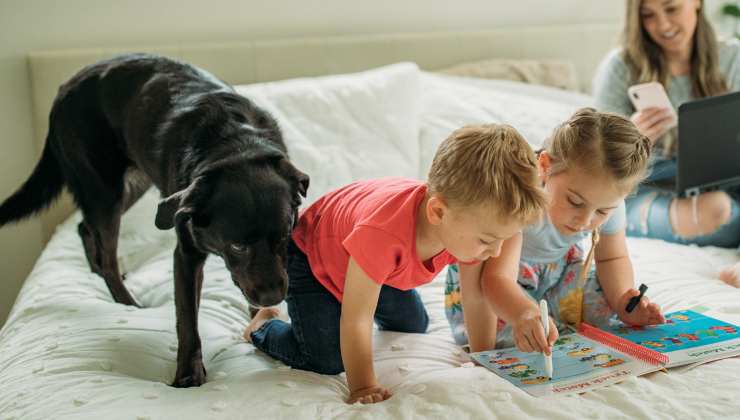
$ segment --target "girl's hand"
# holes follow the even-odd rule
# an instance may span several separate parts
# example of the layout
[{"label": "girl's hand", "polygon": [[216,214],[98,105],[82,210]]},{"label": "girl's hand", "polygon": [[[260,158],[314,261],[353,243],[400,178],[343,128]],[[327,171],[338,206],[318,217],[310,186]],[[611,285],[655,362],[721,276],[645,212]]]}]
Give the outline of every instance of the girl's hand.
[{"label": "girl's hand", "polygon": [[535,310],[527,310],[520,315],[513,325],[513,336],[516,346],[520,351],[527,352],[542,352],[549,356],[552,351],[552,345],[558,337],[557,327],[549,316],[548,319],[549,325],[548,330],[549,334],[546,338],[539,311]]},{"label": "girl's hand", "polygon": [[652,144],[664,134],[666,133],[671,125],[675,123],[671,110],[667,108],[650,107],[637,112],[632,115],[630,119],[635,125],[640,133],[649,138]]},{"label": "girl's hand", "polygon": [[665,323],[665,319],[661,312],[660,308],[657,304],[653,303],[644,295],[638,304],[631,313],[626,313],[626,306],[631,298],[639,295],[639,291],[633,288],[628,290],[620,297],[617,310],[619,318],[626,324],[639,326],[661,324]]},{"label": "girl's hand", "polygon": [[348,404],[352,404],[356,402],[359,402],[363,404],[367,404],[381,402],[391,397],[392,393],[386,388],[378,386],[371,386],[373,387],[362,388],[351,392],[351,393],[347,401]]}]

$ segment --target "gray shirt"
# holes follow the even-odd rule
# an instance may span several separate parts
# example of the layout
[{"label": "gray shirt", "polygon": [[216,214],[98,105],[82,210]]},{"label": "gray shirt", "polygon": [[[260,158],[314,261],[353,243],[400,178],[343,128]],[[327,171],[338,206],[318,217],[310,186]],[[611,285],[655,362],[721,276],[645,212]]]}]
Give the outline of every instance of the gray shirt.
[{"label": "gray shirt", "polygon": [[[593,82],[593,92],[596,108],[601,111],[612,112],[628,117],[635,112],[627,93],[628,87],[634,84],[631,78],[629,70],[622,57],[622,50],[618,48],[610,52],[604,59],[599,66]],[[736,38],[728,41],[719,43],[719,68],[726,81],[730,92],[740,91],[740,43]],[[675,109],[685,102],[695,99],[692,94],[691,80],[689,75],[671,76],[667,89],[667,93],[671,102]],[[661,143],[658,141],[656,153],[660,154]]]}]

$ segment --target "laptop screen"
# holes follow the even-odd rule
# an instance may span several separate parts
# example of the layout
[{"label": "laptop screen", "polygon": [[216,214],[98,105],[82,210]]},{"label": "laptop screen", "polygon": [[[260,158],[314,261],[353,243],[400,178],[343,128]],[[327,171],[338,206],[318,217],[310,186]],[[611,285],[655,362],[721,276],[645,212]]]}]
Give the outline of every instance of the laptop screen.
[{"label": "laptop screen", "polygon": [[680,195],[689,195],[711,189],[722,188],[740,184],[740,92],[728,94],[685,103],[679,107],[679,127],[678,170],[676,183],[677,191]]}]

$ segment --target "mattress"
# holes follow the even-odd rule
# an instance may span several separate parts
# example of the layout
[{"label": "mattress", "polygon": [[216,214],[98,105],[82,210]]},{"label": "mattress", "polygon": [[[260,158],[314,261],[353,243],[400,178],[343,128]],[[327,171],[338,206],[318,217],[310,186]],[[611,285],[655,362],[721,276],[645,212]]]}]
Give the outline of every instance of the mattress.
[{"label": "mattress", "polygon": [[[176,240],[171,231],[158,231],[153,224],[158,192],[152,189],[125,215],[120,233],[119,262],[127,277],[125,284],[144,308],[139,309],[113,303],[102,279],[90,272],[76,230],[79,213],[60,225],[25,283],[0,334],[0,419],[136,419],[367,418],[721,418],[740,417],[740,358],[731,358],[689,369],[655,373],[578,395],[535,399],[483,368],[473,366],[464,352],[454,344],[444,314],[444,273],[419,290],[431,318],[427,334],[408,334],[380,331],[374,333],[375,366],[379,381],[393,391],[392,399],[372,405],[346,405],[347,389],[344,375],[328,376],[289,368],[257,350],[240,337],[248,319],[246,303],[220,259],[212,256],[207,260],[199,317],[199,326],[208,381],[199,388],[179,389],[168,386],[175,374],[177,345],[171,260]],[[511,110],[544,109],[539,120],[530,116],[501,113],[500,117],[525,130],[534,143],[574,108],[587,103],[590,98],[533,87],[482,81],[464,81],[418,72],[417,86],[408,93],[423,96],[408,117],[417,119],[418,146],[401,148],[409,153],[423,154],[452,126],[477,119],[496,120],[497,116],[453,111],[450,104],[486,109],[496,103]],[[638,281],[650,286],[650,297],[666,310],[701,307],[740,316],[740,291],[717,280],[718,267],[738,261],[736,250],[675,245],[655,240],[630,238],[628,242]],[[259,93],[275,90],[252,86],[245,89],[272,106],[282,124],[298,111],[274,108],[279,102]],[[376,87],[398,96],[398,88],[391,83],[379,83]],[[409,73],[419,70],[409,64],[401,69],[407,86]],[[423,177],[423,160],[410,162],[412,168]],[[316,107],[315,100],[336,100],[326,95],[316,95],[310,105]],[[287,132],[300,131],[298,117]],[[315,187],[324,190],[339,179]],[[346,86],[333,86],[346,94]],[[446,97],[447,109],[439,104]]]}]

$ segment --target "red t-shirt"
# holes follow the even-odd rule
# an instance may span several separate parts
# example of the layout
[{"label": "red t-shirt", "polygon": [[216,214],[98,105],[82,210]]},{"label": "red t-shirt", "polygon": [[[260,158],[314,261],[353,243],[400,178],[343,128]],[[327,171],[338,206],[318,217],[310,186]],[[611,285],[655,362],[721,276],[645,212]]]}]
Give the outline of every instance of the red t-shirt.
[{"label": "red t-shirt", "polygon": [[341,302],[344,289],[345,277],[350,255],[373,281],[402,290],[408,290],[429,282],[447,265],[457,261],[445,249],[424,263],[418,259],[416,248],[416,229],[417,211],[426,194],[427,186],[422,181],[400,178],[383,178],[353,183],[324,195],[302,213],[292,236],[295,243],[307,256],[312,272],[321,284],[325,287]]}]

